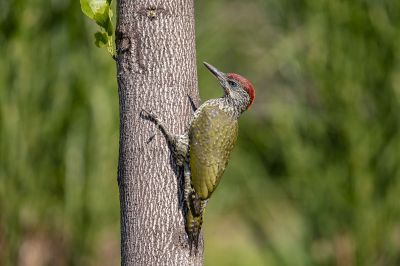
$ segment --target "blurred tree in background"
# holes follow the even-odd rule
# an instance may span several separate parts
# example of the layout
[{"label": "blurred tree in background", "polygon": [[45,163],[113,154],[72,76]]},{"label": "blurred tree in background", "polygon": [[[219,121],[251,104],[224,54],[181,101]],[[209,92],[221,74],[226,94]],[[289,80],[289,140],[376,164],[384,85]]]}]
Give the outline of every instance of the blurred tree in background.
[{"label": "blurred tree in background", "polygon": [[[239,143],[220,186],[210,202],[205,219],[205,265],[400,265],[400,1],[256,0],[252,1],[216,0],[196,2],[198,62],[205,60],[228,72],[238,72],[252,80],[256,88],[256,102],[241,120]],[[78,1],[50,0],[14,0],[0,2],[0,200],[0,265],[119,265],[119,210],[116,171],[118,144],[118,103],[114,61],[103,51],[93,45],[95,26],[81,14]],[[221,92],[215,80],[199,64],[200,88],[203,99],[219,96]]]}]

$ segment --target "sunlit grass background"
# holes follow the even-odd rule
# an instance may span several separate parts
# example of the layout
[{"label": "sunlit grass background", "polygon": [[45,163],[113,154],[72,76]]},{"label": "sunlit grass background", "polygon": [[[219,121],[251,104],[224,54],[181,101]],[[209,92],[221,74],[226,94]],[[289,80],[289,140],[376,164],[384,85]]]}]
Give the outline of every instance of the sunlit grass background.
[{"label": "sunlit grass background", "polygon": [[[203,99],[219,96],[221,91],[215,81],[202,66],[201,61],[210,62],[224,71],[240,73],[252,80],[256,88],[256,102],[241,120],[239,142],[220,187],[209,204],[204,225],[206,246],[205,265],[400,265],[400,1],[260,0],[249,1],[229,0],[196,2],[197,54],[200,92]],[[119,265],[119,209],[116,173],[118,146],[118,106],[115,64],[106,51],[95,47],[93,35],[97,27],[80,12],[79,1],[63,0],[13,0],[0,3],[0,265]]]}]

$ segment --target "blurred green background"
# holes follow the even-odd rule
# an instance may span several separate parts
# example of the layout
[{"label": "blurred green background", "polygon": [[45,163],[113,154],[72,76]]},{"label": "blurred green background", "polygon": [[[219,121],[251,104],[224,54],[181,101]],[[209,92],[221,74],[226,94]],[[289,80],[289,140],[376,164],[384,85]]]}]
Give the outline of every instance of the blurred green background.
[{"label": "blurred green background", "polygon": [[[251,79],[256,88],[256,102],[241,120],[239,142],[220,187],[208,206],[204,227],[206,243],[205,265],[400,265],[400,1],[332,0],[215,0],[196,2],[197,55],[200,91],[203,100],[219,96],[221,91],[213,78],[200,63],[205,60],[228,72],[238,72]],[[119,265],[119,209],[116,173],[118,146],[118,106],[115,64],[106,51],[95,47],[93,34],[98,28],[81,13],[78,0],[7,0],[0,3],[0,265]]]}]

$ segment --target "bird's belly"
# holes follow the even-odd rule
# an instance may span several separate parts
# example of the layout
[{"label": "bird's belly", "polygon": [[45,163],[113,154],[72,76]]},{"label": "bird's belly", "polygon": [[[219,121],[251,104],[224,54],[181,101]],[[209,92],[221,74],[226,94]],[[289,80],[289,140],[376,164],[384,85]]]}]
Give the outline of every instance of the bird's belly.
[{"label": "bird's belly", "polygon": [[199,196],[203,199],[208,199],[218,184],[227,164],[232,150],[236,141],[237,133],[237,121],[224,114],[221,114],[222,111],[216,111],[217,114],[213,116],[213,112],[208,113],[206,117],[194,122],[189,132],[190,152],[190,161],[192,185]]}]

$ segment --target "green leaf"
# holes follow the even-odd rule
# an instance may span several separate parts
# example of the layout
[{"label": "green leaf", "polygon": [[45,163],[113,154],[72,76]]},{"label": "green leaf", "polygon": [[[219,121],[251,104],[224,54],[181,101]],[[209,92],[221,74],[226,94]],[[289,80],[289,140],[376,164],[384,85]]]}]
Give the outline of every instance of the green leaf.
[{"label": "green leaf", "polygon": [[113,15],[110,7],[112,0],[80,0],[82,12],[90,18],[95,20],[97,24],[103,28],[108,34],[110,36],[112,36],[113,30],[112,19],[111,21],[112,15]]},{"label": "green leaf", "polygon": [[111,1],[107,0],[86,0],[88,1],[92,11],[94,12],[92,13],[103,13],[106,9],[110,7]]},{"label": "green leaf", "polygon": [[89,3],[89,0],[80,0],[81,8],[82,12],[87,16],[92,19],[94,18],[94,14],[91,7]]},{"label": "green leaf", "polygon": [[109,6],[106,6],[104,10],[98,10],[94,15],[94,19],[98,25],[102,27],[108,34],[110,36],[112,36],[113,32],[113,27],[110,15],[110,11]]},{"label": "green leaf", "polygon": [[101,47],[103,47],[108,44],[108,38],[109,38],[107,34],[108,33],[102,32],[96,32],[95,35],[95,45],[100,48]]}]

